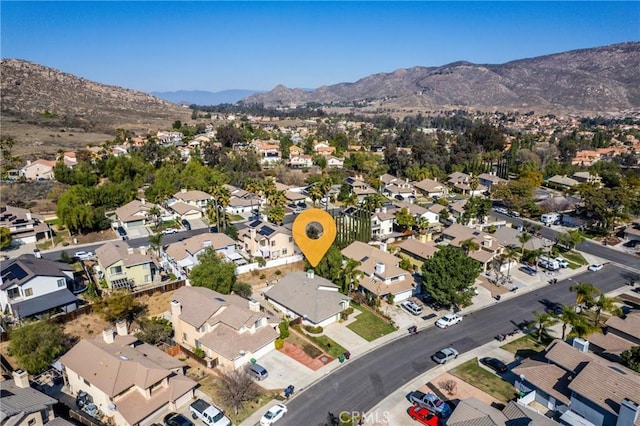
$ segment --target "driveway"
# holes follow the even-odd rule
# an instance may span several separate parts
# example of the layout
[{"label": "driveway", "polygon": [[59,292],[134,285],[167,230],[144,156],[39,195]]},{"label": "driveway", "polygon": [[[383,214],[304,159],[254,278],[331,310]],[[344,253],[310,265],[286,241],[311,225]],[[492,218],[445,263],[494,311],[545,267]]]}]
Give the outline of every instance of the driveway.
[{"label": "driveway", "polygon": [[269,374],[267,378],[259,382],[261,386],[267,389],[283,389],[290,385],[294,385],[296,391],[301,389],[307,386],[314,381],[317,376],[313,370],[294,360],[278,350],[273,350],[259,359],[257,363],[266,368]]},{"label": "driveway", "polygon": [[[147,227],[145,226],[138,226],[134,227],[126,228],[128,240],[129,239],[145,238],[149,236],[149,231]],[[119,236],[115,230],[114,231],[115,235],[116,233],[117,238],[119,238]]]}]

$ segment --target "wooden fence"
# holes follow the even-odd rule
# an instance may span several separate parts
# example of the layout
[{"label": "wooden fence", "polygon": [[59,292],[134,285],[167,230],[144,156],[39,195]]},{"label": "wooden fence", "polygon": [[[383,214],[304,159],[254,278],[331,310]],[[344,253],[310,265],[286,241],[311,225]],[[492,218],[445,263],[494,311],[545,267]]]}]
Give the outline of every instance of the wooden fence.
[{"label": "wooden fence", "polygon": [[104,423],[101,422],[94,418],[92,418],[87,415],[76,410],[70,409],[69,411],[69,415],[72,419],[77,421],[84,425],[89,426],[104,426]]}]

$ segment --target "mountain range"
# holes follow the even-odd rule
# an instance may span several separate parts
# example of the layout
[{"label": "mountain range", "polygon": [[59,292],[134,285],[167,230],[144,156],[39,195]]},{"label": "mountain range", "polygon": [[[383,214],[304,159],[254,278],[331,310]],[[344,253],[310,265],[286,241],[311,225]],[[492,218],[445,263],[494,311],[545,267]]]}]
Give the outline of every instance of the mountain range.
[{"label": "mountain range", "polygon": [[496,65],[477,64],[461,61],[438,67],[426,67],[420,66],[367,76],[353,83],[343,83],[321,87],[311,91],[288,88],[281,85],[266,93],[254,94],[244,99],[244,103],[257,103],[272,107],[296,105],[311,103],[348,105],[358,101],[376,111],[397,109],[426,110],[434,111],[446,109],[513,110],[557,113],[602,114],[640,110],[640,42],[628,42],[607,46],[577,50],[508,62]]},{"label": "mountain range", "polygon": [[176,104],[189,105],[207,105],[207,106],[223,104],[234,104],[243,99],[253,94],[262,92],[263,91],[244,89],[233,89],[215,92],[200,90],[184,90],[164,92],[150,92],[150,94],[159,98]]}]

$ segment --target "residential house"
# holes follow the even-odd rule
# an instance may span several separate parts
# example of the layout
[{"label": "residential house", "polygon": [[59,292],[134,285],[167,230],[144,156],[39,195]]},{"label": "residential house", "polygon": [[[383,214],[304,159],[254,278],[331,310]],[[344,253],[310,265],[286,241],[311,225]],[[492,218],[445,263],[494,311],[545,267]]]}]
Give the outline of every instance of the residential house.
[{"label": "residential house", "polygon": [[412,186],[425,196],[429,198],[435,197],[440,198],[446,196],[448,193],[448,188],[443,184],[435,180],[430,179],[426,178],[418,182],[414,182]]},{"label": "residential house", "polygon": [[115,215],[117,223],[127,229],[142,226],[144,226],[149,219],[150,212],[154,207],[158,207],[153,203],[149,203],[144,199],[138,200],[136,199],[120,207],[115,210]]},{"label": "residential house", "polygon": [[83,339],[59,359],[63,366],[67,385],[72,395],[77,396],[82,392],[87,394],[100,412],[109,419],[111,423],[120,426],[131,426],[151,423],[152,419],[162,414],[180,410],[192,401],[196,382],[184,375],[186,364],[171,356],[154,346],[140,342],[135,336],[127,334],[127,323],[123,320],[117,323],[117,335],[112,328],[105,329],[102,334],[93,338]]},{"label": "residential house", "polygon": [[447,418],[447,426],[469,426],[473,425],[492,426],[514,426],[518,425],[527,426],[556,426],[558,423],[535,411],[521,404],[511,401],[501,410],[487,403],[473,397],[462,400],[458,403],[449,418]]},{"label": "residential house", "polygon": [[482,173],[478,175],[478,180],[479,184],[487,188],[488,191],[490,192],[494,185],[502,184],[507,183],[507,180],[503,179],[499,177],[494,174],[488,173]]},{"label": "residential house", "polygon": [[408,271],[402,269],[398,266],[400,259],[389,253],[371,245],[359,241],[355,241],[341,251],[342,255],[347,258],[361,263],[357,268],[363,274],[359,281],[359,289],[370,293],[381,298],[388,298],[391,294],[395,303],[405,300],[412,296],[414,292],[418,292],[419,288]]},{"label": "residential house", "polygon": [[61,156],[58,156],[58,161],[61,161],[66,167],[70,168],[74,168],[78,163],[76,152],[72,151],[66,151],[68,152],[64,152]]},{"label": "residential house", "polygon": [[461,199],[448,204],[448,210],[450,214],[450,218],[453,218],[455,222],[459,222],[462,218],[465,211],[465,207],[467,203],[467,199]]},{"label": "residential house", "polygon": [[381,208],[377,208],[374,213],[371,214],[371,224],[372,238],[376,240],[383,240],[390,236],[393,232],[393,228],[395,217],[395,213],[387,210],[387,207],[383,207]]},{"label": "residential house", "polygon": [[488,187],[480,183],[479,178],[476,184],[477,184],[476,188],[472,187],[473,183],[473,179],[471,175],[465,173],[459,172],[454,172],[448,176],[448,183],[452,186],[455,191],[472,196],[480,196],[485,193],[488,189]]},{"label": "residential house", "polygon": [[402,253],[420,262],[423,262],[432,257],[438,250],[438,246],[432,241],[422,241],[412,238],[404,240],[397,245],[401,252]]},{"label": "residential house", "polygon": [[1,389],[0,398],[0,420],[3,425],[28,426],[42,426],[46,424],[54,426],[72,426],[72,424],[61,418],[55,418],[53,406],[59,401],[31,387],[27,372],[20,370],[12,371],[12,378],[0,382]]},{"label": "residential house", "polygon": [[291,230],[287,228],[258,220],[250,223],[238,233],[238,239],[244,250],[251,256],[256,257],[260,257],[271,260],[293,255],[300,252],[294,242]]},{"label": "residential house", "polygon": [[340,169],[344,167],[344,159],[336,157],[332,155],[330,155],[326,157],[327,161],[327,166],[329,169],[333,169],[338,168]]},{"label": "residential house", "polygon": [[198,348],[204,351],[212,367],[218,365],[234,370],[250,362],[251,359],[259,359],[275,348],[274,342],[280,334],[276,329],[280,318],[270,316],[261,311],[259,303],[254,300],[248,300],[232,294],[224,295],[206,288],[185,286],[179,289],[174,294],[171,303],[171,319],[175,334],[175,339],[180,344],[192,350]]},{"label": "residential house", "polygon": [[350,177],[346,178],[344,182],[349,186],[350,193],[356,195],[358,202],[361,202],[369,195],[375,194],[377,191],[366,183],[364,181],[361,175],[357,175],[354,177]]},{"label": "residential house", "polygon": [[266,202],[257,195],[240,188],[226,184],[224,186],[229,192],[231,196],[228,204],[225,210],[227,213],[234,214],[246,214],[258,209]]},{"label": "residential house", "polygon": [[624,238],[628,240],[640,240],[640,219],[633,221],[630,225],[626,226],[623,232],[624,232]]},{"label": "residential house", "polygon": [[290,157],[289,162],[289,166],[293,168],[308,168],[312,166],[313,164],[313,160],[311,155],[306,155],[302,154],[297,156]]},{"label": "residential house", "polygon": [[414,203],[403,201],[395,201],[394,199],[393,204],[394,208],[393,212],[396,214],[404,208],[408,209],[407,210],[416,220],[425,219],[431,224],[435,224],[439,223],[440,215],[431,210]]},{"label": "residential house", "polygon": [[281,161],[281,156],[279,142],[277,141],[257,141],[251,145],[253,145],[260,158],[261,164],[263,168],[270,168],[274,166]]},{"label": "residential house", "polygon": [[116,242],[109,242],[96,249],[97,269],[102,274],[101,278],[105,280],[109,288],[116,289],[132,289],[138,286],[149,285],[160,279],[158,272],[158,268],[154,260],[145,248],[141,248],[135,249],[129,246],[126,241],[118,241]]},{"label": "residential house", "polygon": [[383,194],[388,197],[394,199],[402,201],[407,201],[411,199],[415,200],[416,196],[416,191],[411,183],[409,183],[407,179],[406,181],[397,180],[385,185],[383,189]]},{"label": "residential house", "polygon": [[493,235],[456,223],[446,228],[442,231],[442,236],[443,242],[456,247],[461,247],[463,242],[470,239],[476,242],[479,246],[479,250],[471,250],[468,254],[469,257],[479,262],[483,271],[487,271],[492,261],[498,257],[503,252],[503,247]]},{"label": "residential house", "polygon": [[313,151],[317,154],[325,157],[334,154],[336,150],[335,147],[329,145],[329,143],[325,141],[321,141],[323,142],[318,142],[313,145]]},{"label": "residential house", "polygon": [[52,160],[38,159],[34,161],[28,160],[26,165],[19,170],[19,175],[27,180],[49,180],[54,179],[54,174],[53,169],[57,163]]},{"label": "residential house", "polygon": [[590,183],[595,184],[599,186],[601,185],[602,179],[600,176],[591,174],[591,173],[587,171],[588,172],[578,172],[574,173],[571,177],[580,183]]},{"label": "residential house", "polygon": [[292,272],[286,275],[264,293],[265,299],[273,305],[275,309],[283,313],[287,318],[294,319],[300,318],[303,324],[308,325],[325,327],[339,320],[341,312],[349,307],[349,298],[339,292],[339,288],[330,281],[314,274],[313,269],[306,272],[298,271]]},{"label": "residential house", "polygon": [[211,248],[220,256],[232,261],[238,256],[235,249],[235,241],[225,234],[221,233],[202,233],[174,243],[168,244],[165,250],[165,257],[177,268],[185,271],[189,271],[198,264],[198,256],[204,252],[207,248]]},{"label": "residential house", "polygon": [[188,204],[181,201],[177,201],[169,204],[168,209],[176,215],[182,220],[187,220],[200,219],[203,215],[203,210],[200,208],[191,204]]},{"label": "residential house", "polygon": [[304,154],[304,149],[301,147],[297,145],[293,145],[289,147],[289,154],[290,158],[302,155]]},{"label": "residential house", "polygon": [[31,254],[24,254],[15,258],[3,261],[1,266],[0,297],[0,306],[1,312],[8,313],[18,319],[22,319],[34,316],[39,317],[53,311],[71,312],[77,308],[79,301],[71,290],[76,291],[76,285],[72,268],[67,264],[37,257]]},{"label": "residential house", "polygon": [[571,161],[572,164],[584,167],[588,167],[592,165],[596,162],[600,160],[600,155],[597,151],[591,150],[580,150],[582,151],[577,151],[574,157]]},{"label": "residential house", "polygon": [[42,216],[32,214],[29,210],[8,205],[0,207],[0,227],[8,228],[12,239],[15,243],[22,244],[36,243],[38,241],[47,238],[51,238],[51,229]]},{"label": "residential house", "polygon": [[628,314],[623,318],[612,316],[608,318],[603,329],[603,333],[593,333],[588,336],[589,346],[590,350],[611,359],[618,359],[621,353],[635,346],[640,346],[640,312],[633,312]]},{"label": "residential house", "polygon": [[579,183],[578,181],[572,178],[568,177],[564,175],[555,175],[550,178],[546,181],[549,183],[559,187],[563,189],[570,189]]},{"label": "residential house", "polygon": [[168,131],[158,131],[156,135],[157,140],[161,144],[173,144],[180,143],[184,136],[182,132]]},{"label": "residential house", "polygon": [[569,425],[622,426],[630,426],[637,425],[640,408],[638,404],[638,389],[640,389],[640,374],[627,369],[619,364],[608,361],[588,351],[588,342],[575,338],[572,346],[562,340],[554,340],[546,349],[543,360],[526,359],[522,364],[512,370],[518,376],[515,385],[525,395],[517,399],[519,403],[527,405],[535,402],[550,410],[561,414],[560,423]]},{"label": "residential house", "polygon": [[213,200],[213,196],[204,191],[194,190],[190,190],[182,189],[173,195],[173,198],[176,200],[195,207],[202,211],[206,208],[209,202]]}]

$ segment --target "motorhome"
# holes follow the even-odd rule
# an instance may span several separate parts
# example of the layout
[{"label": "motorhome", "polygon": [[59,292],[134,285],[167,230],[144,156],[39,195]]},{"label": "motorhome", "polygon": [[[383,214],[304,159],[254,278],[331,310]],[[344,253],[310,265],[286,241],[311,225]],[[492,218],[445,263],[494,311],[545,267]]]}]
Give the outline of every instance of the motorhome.
[{"label": "motorhome", "polygon": [[538,265],[542,267],[551,271],[555,271],[561,268],[558,261],[552,258],[549,258],[545,256],[541,256],[538,260]]},{"label": "motorhome", "polygon": [[561,214],[557,213],[549,213],[545,214],[541,214],[541,222],[548,226],[550,226],[553,224],[559,224],[561,220],[562,216]]}]

